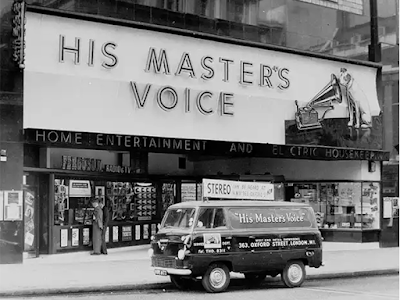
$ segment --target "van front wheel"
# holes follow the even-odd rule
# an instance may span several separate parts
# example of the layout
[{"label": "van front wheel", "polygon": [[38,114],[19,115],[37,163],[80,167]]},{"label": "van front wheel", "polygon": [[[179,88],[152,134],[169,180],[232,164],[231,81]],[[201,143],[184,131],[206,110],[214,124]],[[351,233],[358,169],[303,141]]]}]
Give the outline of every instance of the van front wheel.
[{"label": "van front wheel", "polygon": [[219,263],[211,264],[208,269],[202,278],[202,284],[205,290],[210,293],[217,293],[225,291],[229,285],[230,281],[230,277],[229,270],[225,264]]},{"label": "van front wheel", "polygon": [[286,286],[292,288],[301,286],[304,281],[306,277],[306,273],[304,264],[300,261],[292,261],[288,262],[284,269],[282,273],[282,280],[285,285]]}]

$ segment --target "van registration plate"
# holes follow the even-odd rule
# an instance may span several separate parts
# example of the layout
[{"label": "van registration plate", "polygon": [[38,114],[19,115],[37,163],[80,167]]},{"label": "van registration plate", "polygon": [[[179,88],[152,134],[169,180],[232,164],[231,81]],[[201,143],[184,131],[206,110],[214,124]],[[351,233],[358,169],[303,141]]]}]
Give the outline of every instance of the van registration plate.
[{"label": "van registration plate", "polygon": [[167,276],[168,274],[166,270],[156,269],[154,271],[155,275]]}]

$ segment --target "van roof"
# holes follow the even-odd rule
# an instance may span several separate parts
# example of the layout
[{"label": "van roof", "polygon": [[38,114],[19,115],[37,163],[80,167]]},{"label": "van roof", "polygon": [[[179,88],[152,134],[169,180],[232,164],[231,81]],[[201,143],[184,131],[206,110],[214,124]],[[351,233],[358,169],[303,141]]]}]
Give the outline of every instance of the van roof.
[{"label": "van roof", "polygon": [[169,207],[174,208],[184,208],[207,207],[247,207],[251,206],[256,207],[309,207],[309,205],[304,203],[296,203],[281,201],[266,201],[244,200],[212,200],[208,201],[192,201],[175,204]]}]

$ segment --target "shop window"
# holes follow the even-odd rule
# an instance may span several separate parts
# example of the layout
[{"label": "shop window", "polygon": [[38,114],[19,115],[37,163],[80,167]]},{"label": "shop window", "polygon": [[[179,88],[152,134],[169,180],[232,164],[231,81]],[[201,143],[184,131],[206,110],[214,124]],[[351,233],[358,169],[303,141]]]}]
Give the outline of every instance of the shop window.
[{"label": "shop window", "polygon": [[361,212],[359,208],[357,209],[356,213],[361,213],[361,218],[363,228],[367,228],[376,229],[380,227],[379,201],[380,197],[380,185],[377,183],[362,183],[362,193]]},{"label": "shop window", "polygon": [[316,215],[317,223],[320,228],[329,229],[377,229],[380,227],[379,220],[379,210],[380,188],[379,183],[343,182],[337,183],[323,183],[301,184],[292,184],[288,186],[286,192],[292,202],[307,203],[312,207]]},{"label": "shop window", "polygon": [[54,213],[54,225],[91,225],[92,223],[94,209],[91,204],[92,200],[97,198],[100,203],[107,205],[110,212],[110,222],[149,221],[157,218],[157,211],[156,185],[153,183],[100,181],[80,180],[65,178],[55,178]]},{"label": "shop window", "polygon": [[196,184],[195,182],[191,183],[187,183],[187,182],[181,184],[181,202],[194,201],[196,201]]},{"label": "shop window", "polygon": [[175,183],[163,183],[162,186],[162,196],[161,213],[161,217],[163,217],[168,207],[176,203],[176,187]]}]

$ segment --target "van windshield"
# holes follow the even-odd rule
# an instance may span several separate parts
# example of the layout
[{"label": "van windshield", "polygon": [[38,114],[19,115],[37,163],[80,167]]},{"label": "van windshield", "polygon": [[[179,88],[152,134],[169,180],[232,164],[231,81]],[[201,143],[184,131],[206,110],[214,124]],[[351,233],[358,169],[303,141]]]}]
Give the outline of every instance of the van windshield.
[{"label": "van windshield", "polygon": [[167,210],[162,223],[161,228],[190,228],[193,226],[194,220],[195,211],[197,211],[193,208],[184,208],[182,209],[171,209]]}]

